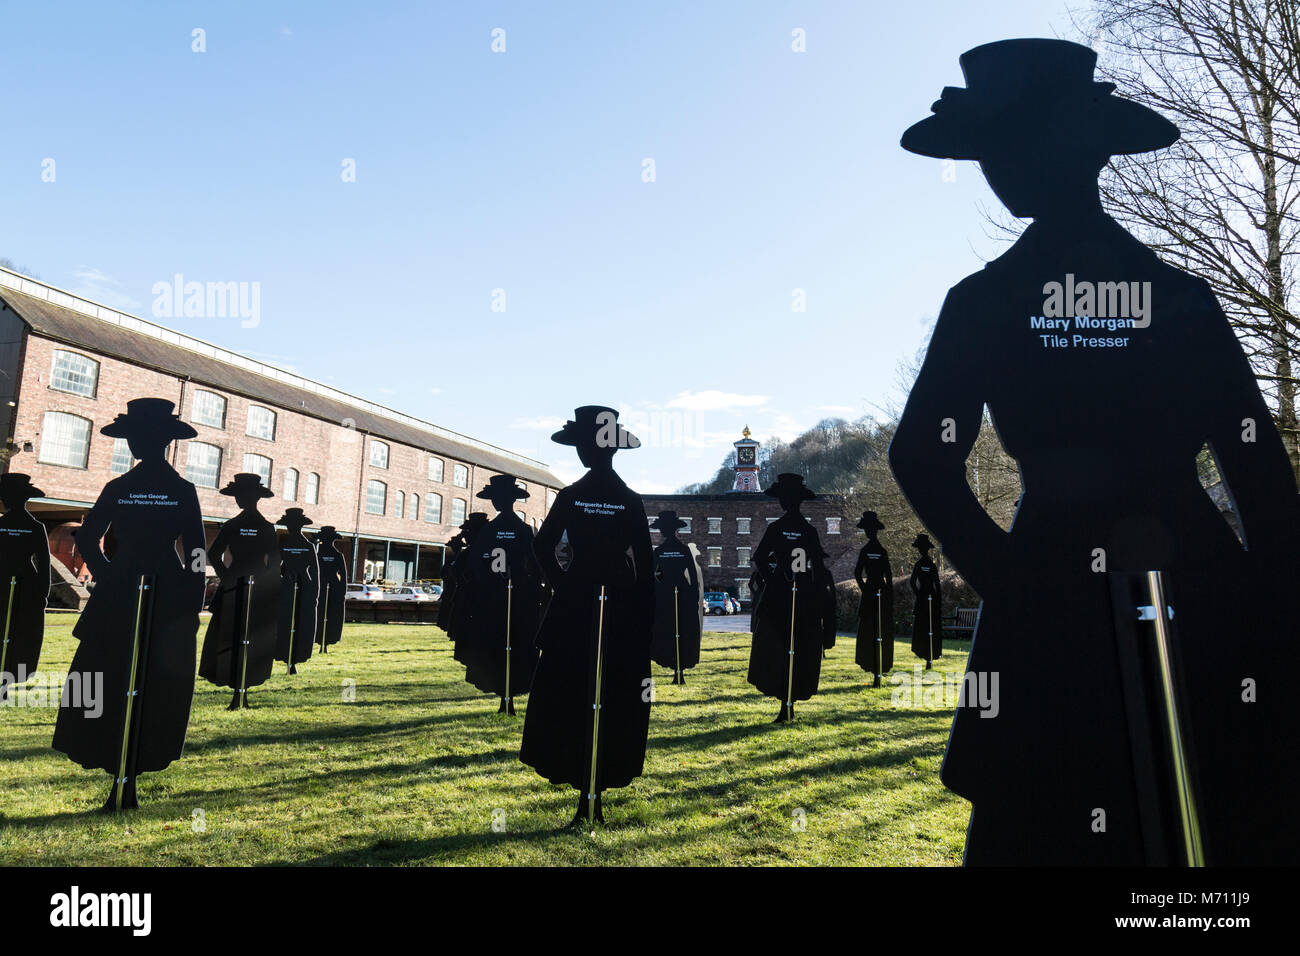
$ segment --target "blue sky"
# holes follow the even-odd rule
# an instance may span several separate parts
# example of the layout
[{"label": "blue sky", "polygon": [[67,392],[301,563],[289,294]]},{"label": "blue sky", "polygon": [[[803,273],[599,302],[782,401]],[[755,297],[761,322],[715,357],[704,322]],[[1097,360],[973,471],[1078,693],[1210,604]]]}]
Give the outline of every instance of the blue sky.
[{"label": "blue sky", "polygon": [[[565,479],[581,473],[573,454],[547,438],[577,404],[620,406],[647,443],[617,462],[632,488],[653,493],[709,477],[746,422],[759,438],[793,435],[827,415],[858,417],[897,397],[895,367],[921,345],[947,288],[997,252],[980,210],[997,205],[973,164],[961,163],[947,182],[940,162],[906,154],[896,145],[903,128],[924,116],[944,85],[961,85],[957,55],[982,42],[1014,36],[1073,36],[1063,0],[967,2],[337,3],[7,4],[0,41],[7,94],[0,162],[0,252],[60,286],[150,318],[155,283],[168,280],[260,282],[260,323],[250,328],[231,318],[170,318],[164,324],[551,463]],[[505,53],[491,51],[493,29],[505,29]],[[791,51],[794,29],[806,31],[806,53]],[[193,29],[205,30],[206,52],[192,52]],[[796,289],[804,290],[806,312],[791,311]],[[44,160],[54,159],[54,182],[41,180]],[[341,177],[347,159],[355,160],[356,182]],[[654,182],[642,181],[645,159],[654,160]],[[504,290],[505,311],[493,311],[494,290]]]}]

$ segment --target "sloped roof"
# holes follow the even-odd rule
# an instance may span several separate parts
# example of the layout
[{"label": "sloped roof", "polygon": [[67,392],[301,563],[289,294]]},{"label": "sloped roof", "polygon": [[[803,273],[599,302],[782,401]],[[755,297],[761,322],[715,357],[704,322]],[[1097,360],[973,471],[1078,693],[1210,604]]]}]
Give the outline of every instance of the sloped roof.
[{"label": "sloped roof", "polygon": [[[249,368],[215,356],[225,354],[238,361],[241,357],[171,330],[104,308],[111,322],[80,310],[95,304],[22,278],[23,284],[78,305],[77,309],[0,284],[0,298],[37,334],[72,346],[178,376],[262,402],[335,423],[351,420],[359,431],[551,487],[564,486],[543,463],[432,425],[253,360],[245,360]],[[7,273],[3,278],[15,280],[21,277]]]}]

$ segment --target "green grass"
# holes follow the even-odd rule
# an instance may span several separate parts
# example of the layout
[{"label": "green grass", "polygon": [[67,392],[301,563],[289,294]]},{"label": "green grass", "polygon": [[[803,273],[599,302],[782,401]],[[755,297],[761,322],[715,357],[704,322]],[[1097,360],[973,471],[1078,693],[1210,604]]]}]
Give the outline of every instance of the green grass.
[{"label": "green grass", "polygon": [[[819,696],[797,707],[797,724],[771,726],[777,704],[747,685],[748,634],[706,634],[702,662],[682,689],[660,670],[645,772],[632,786],[606,795],[607,826],[592,834],[557,831],[572,813],[572,791],[551,786],[517,759],[525,697],[517,720],[496,715],[496,702],[466,685],[443,632],[431,626],[348,624],[341,645],[307,663],[292,680],[280,664],[270,682],[253,693],[253,711],[227,713],[228,691],[198,682],[184,757],[166,770],[141,778],[141,811],[113,818],[97,812],[107,790],[107,774],[82,770],[51,749],[54,709],[0,707],[0,864],[90,865],[390,864],[689,865],[731,864],[954,865],[960,861],[968,805],[942,788],[937,777],[953,709],[937,702],[924,709],[891,705],[891,684],[877,690],[853,663],[853,639],[843,637],[825,662]],[[50,614],[41,672],[66,671],[74,645],[71,615]],[[961,675],[966,658],[963,645],[936,664],[936,674]],[[915,660],[899,640],[898,662],[909,676]],[[355,680],[356,702],[343,702],[343,681]],[[504,832],[492,831],[495,810],[504,811]],[[201,811],[206,827],[195,832],[194,812]],[[799,809],[807,821],[802,831],[793,824]]]}]

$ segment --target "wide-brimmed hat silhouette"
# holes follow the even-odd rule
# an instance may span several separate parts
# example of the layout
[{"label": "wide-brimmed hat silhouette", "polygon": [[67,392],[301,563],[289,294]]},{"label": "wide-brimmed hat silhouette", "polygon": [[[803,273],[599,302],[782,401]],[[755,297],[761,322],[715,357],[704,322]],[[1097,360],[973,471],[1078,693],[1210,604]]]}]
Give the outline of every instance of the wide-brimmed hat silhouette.
[{"label": "wide-brimmed hat silhouette", "polygon": [[617,422],[619,413],[614,409],[606,406],[591,405],[576,408],[572,419],[551,436],[551,440],[559,444],[580,447],[597,447],[621,449],[640,448],[640,440]]},{"label": "wide-brimmed hat silhouette", "polygon": [[468,515],[463,523],[459,526],[460,530],[464,536],[466,543],[470,542],[474,533],[489,521],[489,515],[485,512],[473,512]]},{"label": "wide-brimmed hat silhouette", "polygon": [[863,512],[861,519],[857,522],[856,527],[869,532],[873,531],[884,530],[885,526],[879,519],[876,512],[871,510],[867,510]]},{"label": "wide-brimmed hat silhouette", "polygon": [[153,438],[168,441],[176,439],[197,437],[197,431],[187,423],[181,421],[174,411],[174,403],[166,398],[136,398],[127,402],[127,411],[116,416],[114,420],[100,429],[100,433],[108,437],[137,438]]},{"label": "wide-brimmed hat silhouette", "polygon": [[45,493],[40,489],[32,485],[30,475],[11,472],[0,475],[0,499],[20,499],[25,501],[33,498],[44,497]]},{"label": "wide-brimmed hat silhouette", "polygon": [[254,473],[236,473],[228,484],[219,491],[221,495],[234,496],[244,493],[257,492],[260,498],[274,497],[274,492],[262,484],[261,476]]},{"label": "wide-brimmed hat silhouette", "polygon": [[664,534],[670,534],[680,528],[686,527],[688,523],[679,517],[675,511],[668,510],[660,512],[656,519],[650,523],[650,528],[659,531]]},{"label": "wide-brimmed hat silhouette", "polygon": [[302,508],[294,507],[286,510],[284,514],[274,523],[292,528],[300,528],[311,524],[312,519],[305,515]]},{"label": "wide-brimmed hat silhouette", "polygon": [[798,495],[803,500],[810,500],[816,497],[815,493],[806,487],[803,476],[795,473],[783,473],[778,475],[776,481],[764,491],[765,495],[779,499],[789,495]]},{"label": "wide-brimmed hat silhouette", "polygon": [[967,86],[944,88],[940,99],[931,106],[933,115],[908,128],[900,141],[903,148],[915,153],[938,158],[979,160],[991,144],[1052,129],[1068,130],[1071,139],[1088,150],[1099,149],[1110,155],[1139,153],[1168,147],[1180,137],[1177,127],[1158,113],[1133,101],[1112,95],[1116,85],[1093,80],[1097,56],[1090,47],[1056,39],[1011,39],[986,44],[969,50],[958,58]]},{"label": "wide-brimmed hat silhouette", "polygon": [[485,487],[478,492],[475,497],[495,501],[507,497],[520,500],[529,498],[529,493],[518,486],[516,479],[510,475],[503,474],[492,476]]},{"label": "wide-brimmed hat silhouette", "polygon": [[328,544],[340,539],[340,537],[335,526],[326,525],[321,527],[314,537],[316,541]]},{"label": "wide-brimmed hat silhouette", "polygon": [[926,533],[919,533],[913,542],[912,547],[922,550],[929,550],[934,548],[934,544]]}]

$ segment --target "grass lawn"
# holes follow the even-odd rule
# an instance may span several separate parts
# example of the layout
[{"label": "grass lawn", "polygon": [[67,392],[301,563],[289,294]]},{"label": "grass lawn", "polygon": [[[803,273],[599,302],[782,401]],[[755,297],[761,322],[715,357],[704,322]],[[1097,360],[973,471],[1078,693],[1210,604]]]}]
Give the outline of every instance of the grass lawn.
[{"label": "grass lawn", "polygon": [[[551,786],[517,759],[525,697],[516,720],[495,714],[497,703],[466,684],[443,632],[432,626],[347,624],[342,644],[308,662],[292,680],[279,664],[270,682],[252,693],[253,710],[227,713],[228,691],[198,682],[184,758],[140,781],[141,811],[114,818],[96,812],[107,791],[107,774],[82,770],[51,749],[55,709],[0,707],[0,864],[90,865],[399,864],[667,865],[726,864],[956,865],[960,860],[968,806],[939,785],[938,771],[951,720],[952,705],[891,706],[891,683],[875,691],[853,661],[854,639],[843,637],[824,663],[819,695],[797,707],[798,723],[774,727],[776,703],[745,683],[749,634],[706,634],[701,664],[683,689],[658,670],[645,775],[628,788],[606,794],[607,826],[593,834],[556,831],[571,816],[573,791]],[[50,614],[41,668],[45,674],[67,670],[73,652],[72,615]],[[943,656],[933,674],[961,677],[967,644]],[[911,675],[915,660],[900,639],[896,672]],[[344,681],[355,681],[355,702],[344,702]]]}]

